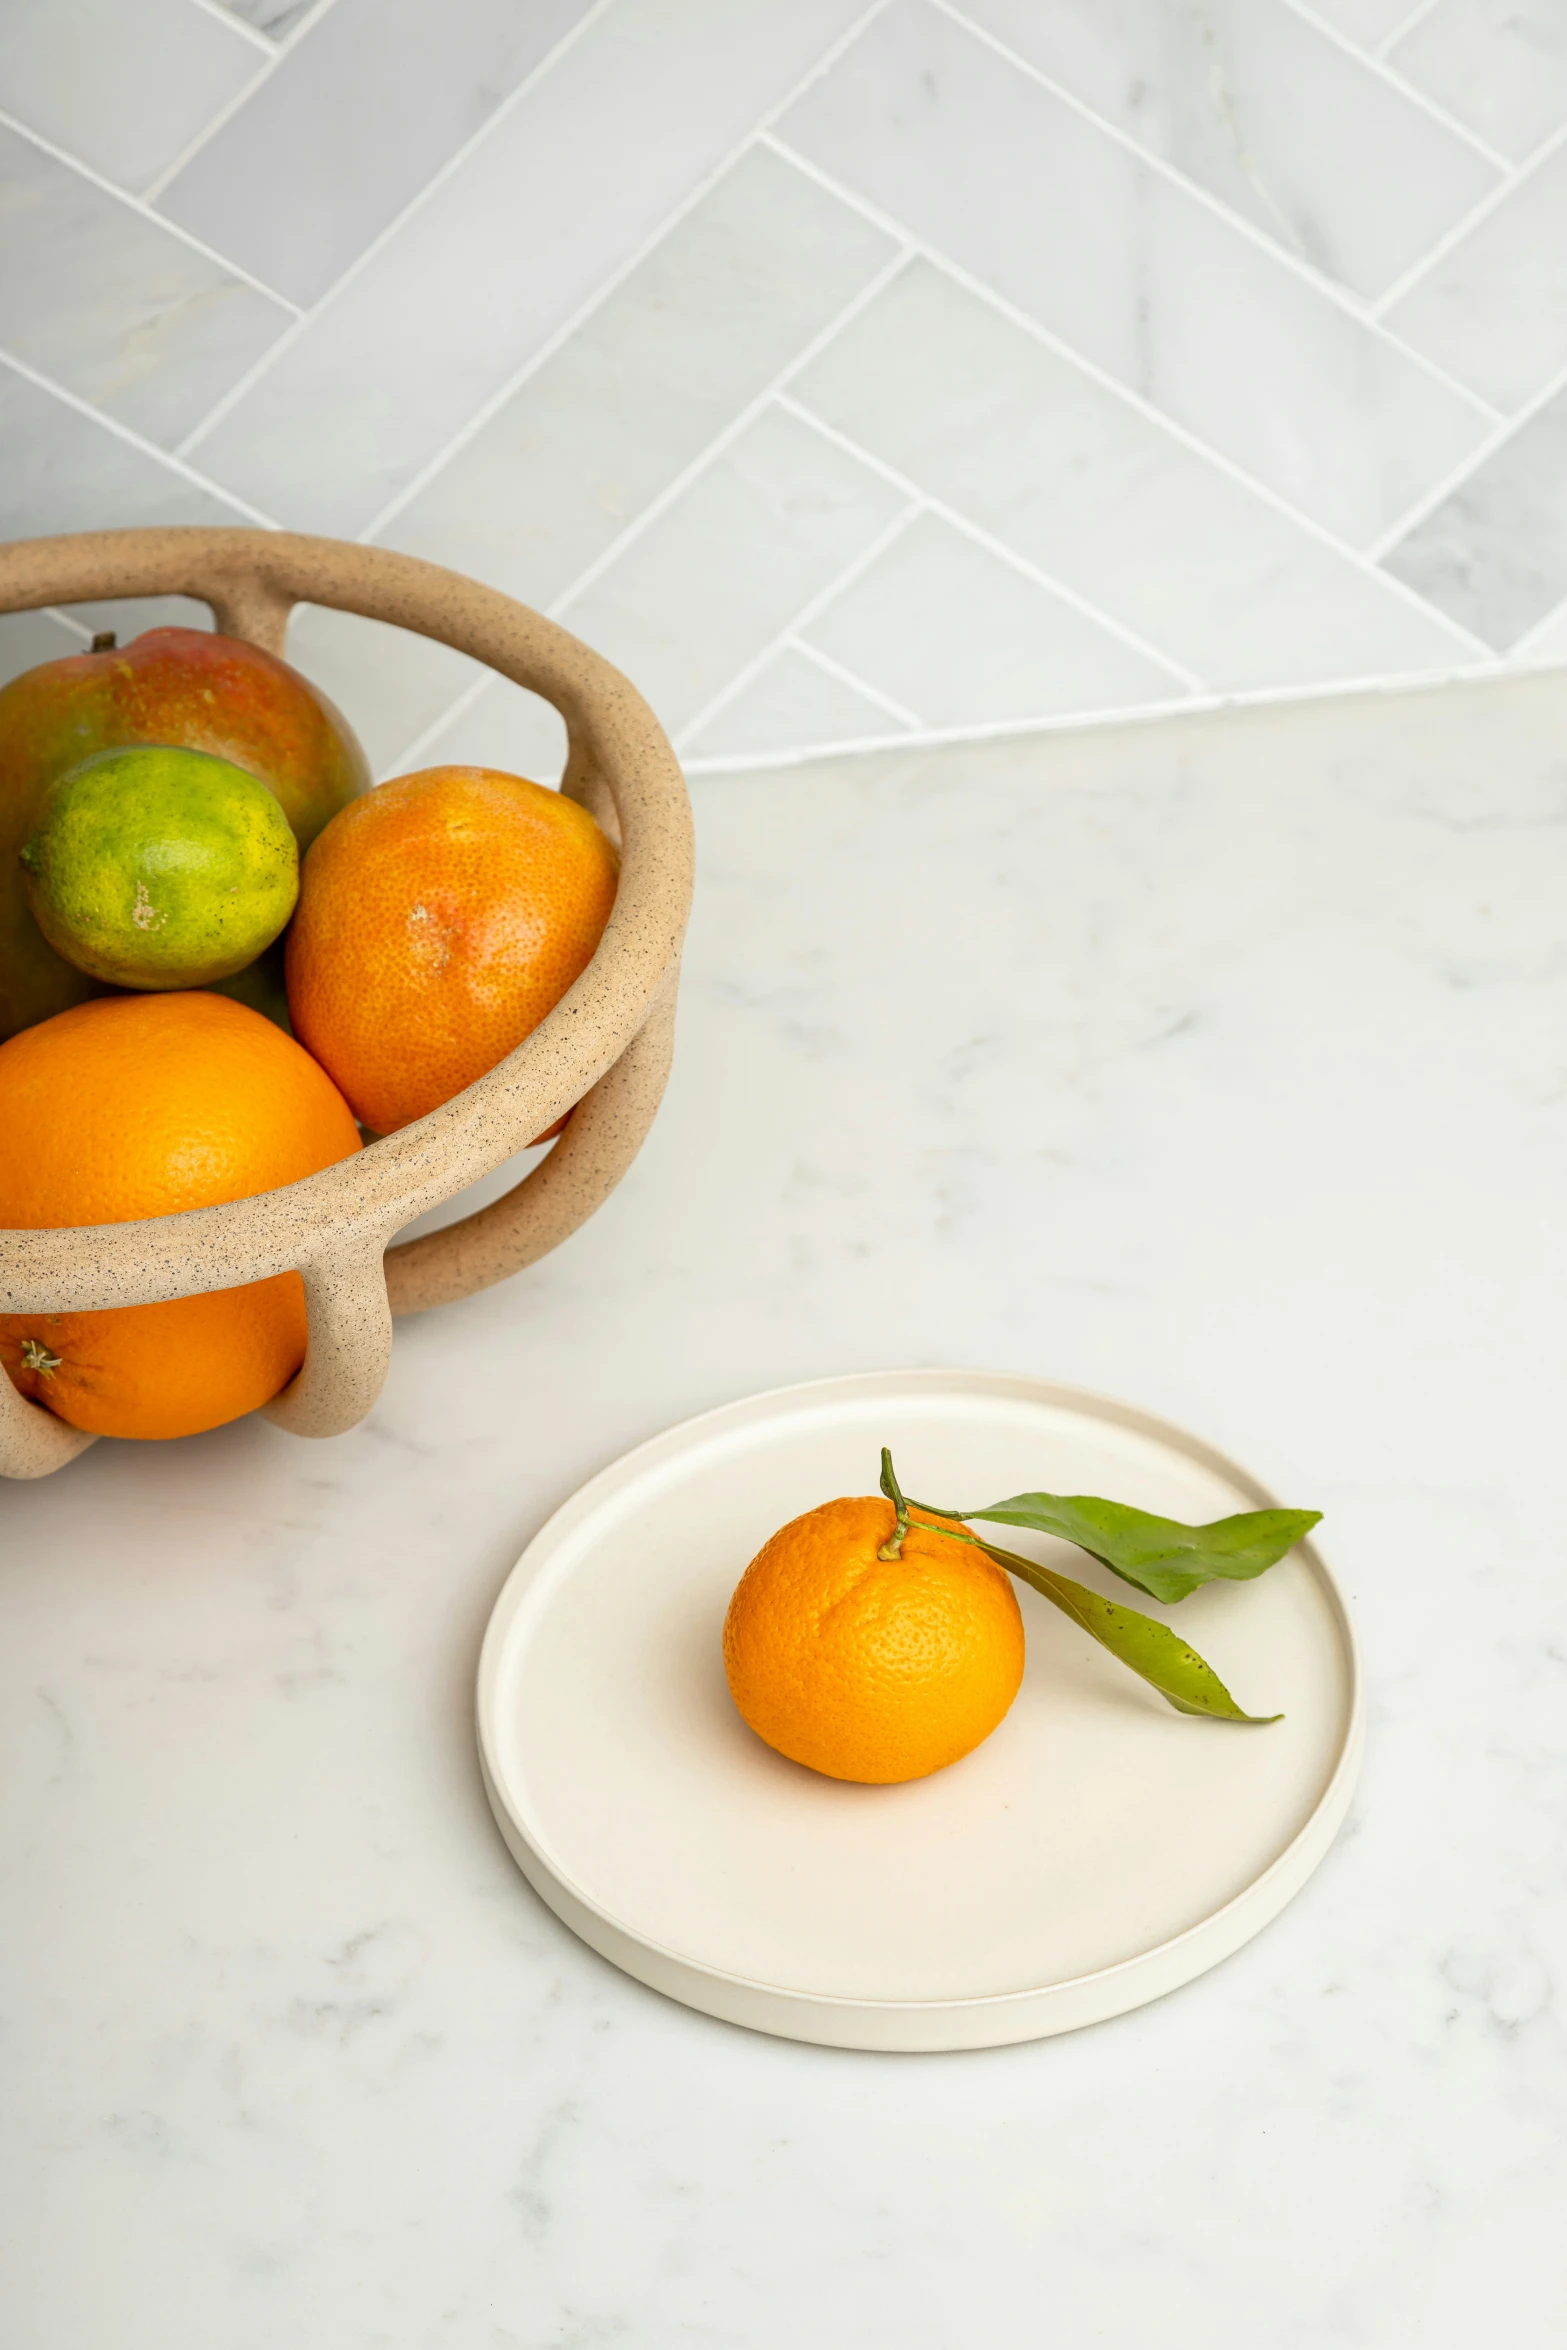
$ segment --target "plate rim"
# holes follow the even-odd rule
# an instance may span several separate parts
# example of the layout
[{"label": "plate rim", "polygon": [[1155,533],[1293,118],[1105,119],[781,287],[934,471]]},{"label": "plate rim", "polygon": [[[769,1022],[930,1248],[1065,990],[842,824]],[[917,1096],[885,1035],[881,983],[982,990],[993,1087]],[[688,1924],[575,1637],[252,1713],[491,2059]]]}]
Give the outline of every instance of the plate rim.
[{"label": "plate rim", "polygon": [[[1101,1968],[1051,1982],[954,1997],[902,1999],[808,1990],[741,1974],[659,1941],[610,1912],[536,1844],[507,1801],[494,1740],[495,1693],[503,1649],[526,1598],[573,1525],[665,1456],[688,1450],[721,1424],[763,1421],[812,1401],[878,1390],[984,1392],[1073,1410],[1145,1435],[1224,1477],[1259,1509],[1282,1506],[1258,1479],[1215,1447],[1163,1416],[1092,1389],[1020,1372],[956,1366],[922,1366],[838,1373],[758,1391],[690,1415],[620,1453],[576,1487],[535,1530],[502,1582],[486,1624],[475,1677],[475,1731],[483,1787],[507,1849],[535,1891],[572,1931],[623,1971],[695,2009],[774,2034],[836,2046],[895,2051],[971,2048],[1044,2037],[1129,2011],[1198,1977],[1255,1937],[1304,1886],[1332,1845],[1354,1793],[1364,1753],[1366,1701],[1362,1657],[1347,1599],[1320,1547],[1308,1537],[1296,1545],[1328,1599],[1345,1658],[1348,1704],[1334,1765],[1317,1801],[1288,1842],[1248,1885],[1181,1932]],[[861,2023],[862,2033],[805,2029],[811,2017]],[[934,2037],[927,2027],[944,2019],[972,2028]],[[972,2029],[1010,2017],[1019,2029]]]}]

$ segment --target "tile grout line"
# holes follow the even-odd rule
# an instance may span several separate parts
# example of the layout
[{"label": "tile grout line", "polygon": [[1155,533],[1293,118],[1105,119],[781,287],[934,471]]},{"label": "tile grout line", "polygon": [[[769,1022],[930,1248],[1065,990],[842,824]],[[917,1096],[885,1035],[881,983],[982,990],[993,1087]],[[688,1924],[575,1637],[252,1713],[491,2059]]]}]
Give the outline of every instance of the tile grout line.
[{"label": "tile grout line", "polygon": [[[1526,630],[1509,650],[1506,659],[1513,664],[1528,664],[1532,659],[1531,647],[1567,612],[1567,596],[1563,598]],[[1535,665],[1542,667],[1552,666],[1552,656]],[[1558,661],[1567,659],[1567,655],[1558,655],[1553,658]]]},{"label": "tile grout line", "polygon": [[79,176],[165,234],[205,257],[230,277],[245,284],[284,311],[297,326],[306,315],[286,297],[175,222],[152,210],[145,200],[121,188],[79,158],[0,109],[0,125]]},{"label": "tile grout line", "polygon": [[305,11],[300,20],[279,42],[278,46],[287,51],[302,41],[337,4],[337,0],[315,0],[315,5]]},{"label": "tile grout line", "polygon": [[[313,4],[305,8],[296,24],[286,33],[276,39],[264,34],[260,36],[277,55],[286,54],[299,44],[337,4],[337,0],[313,0]],[[216,4],[224,14],[230,13],[224,6],[224,0],[216,0]]]},{"label": "tile grout line", "polygon": [[890,463],[880,458],[785,391],[777,396],[776,405],[877,474],[964,537],[1116,639],[1189,692],[1207,691],[1206,682],[1197,674],[1034,562]]},{"label": "tile grout line", "polygon": [[889,234],[901,236],[926,264],[1003,317],[1062,362],[1075,369],[1172,441],[1189,451],[1315,543],[1352,566],[1408,607],[1486,655],[1491,650],[1401,581],[1372,564],[1361,548],[1336,536],[1313,517],[1291,505],[1269,485],[1256,480],[1224,452],[1154,406],[1145,397],[1081,353],[1016,304],[863,197],[769,134],[763,141]]},{"label": "tile grout line", "polygon": [[805,627],[845,588],[870,568],[913,525],[924,508],[917,498],[903,508],[822,588],[811,595],[754,658],[742,664],[720,691],[711,697],[671,736],[678,756],[682,756],[682,745],[693,739],[758,676],[785,643]]},{"label": "tile grout line", "polygon": [[1464,403],[1490,417],[1496,414],[1489,404],[1383,325],[1372,304],[1317,270],[1161,158],[1141,146],[988,31],[962,15],[954,0],[926,0],[927,5],[938,11],[1169,184],[1182,192],[1301,282],[1313,288],[1333,306]]},{"label": "tile grout line", "polygon": [[371,240],[308,310],[301,313],[287,332],[221,398],[179,445],[182,456],[195,447],[295,343],[322,312],[366,269],[381,250],[456,172],[528,94],[610,9],[614,0],[592,0],[592,4],[571,28],[444,163],[424,183],[404,207]]},{"label": "tile grout line", "polygon": [[485,668],[432,720],[416,733],[389,764],[387,773],[391,775],[412,771],[415,764],[445,729],[466,714],[496,680],[497,673]]},{"label": "tile grout line", "polygon": [[892,256],[826,326],[818,330],[760,392],[754,395],[652,499],[599,555],[591,560],[547,606],[549,617],[558,618],[633,546],[676,500],[784,392],[790,380],[817,357],[908,265],[913,256],[906,247]]},{"label": "tile grout line", "polygon": [[914,731],[919,731],[925,723],[916,713],[815,646],[798,637],[788,637],[780,650],[791,650],[828,676],[845,685]]},{"label": "tile grout line", "polygon": [[271,80],[290,50],[264,43],[268,61],[239,92],[213,115],[142,192],[145,203],[154,208],[180,173],[257,92]]},{"label": "tile grout line", "polygon": [[1331,21],[1318,15],[1309,0],[1283,0],[1283,6],[1318,32],[1418,112],[1427,115],[1508,178],[1516,175],[1517,163],[1494,148],[1469,127],[1386,63],[1383,51],[1363,49]]},{"label": "tile grout line", "polygon": [[865,13],[823,53],[805,76],[755,122],[702,180],[641,240],[631,254],[609,274],[562,324],[532,353],[356,535],[361,543],[370,543],[488,423],[590,318],[761,140],[767,125],[780,114],[891,1],[874,0]]},{"label": "tile grout line", "polygon": [[268,57],[275,57],[278,53],[274,43],[232,9],[222,5],[222,0],[192,0],[192,5],[201,13],[239,35],[245,43],[252,46]]},{"label": "tile grout line", "polygon": [[1090,732],[1158,723],[1166,719],[1299,706],[1332,700],[1437,690],[1463,683],[1501,683],[1524,677],[1567,673],[1567,661],[1561,657],[1527,664],[1493,655],[1484,662],[1433,670],[1377,673],[1364,678],[1344,678],[1298,686],[1255,689],[1158,704],[1126,705],[1044,718],[996,721],[878,738],[855,738],[772,753],[732,754],[681,761],[691,776],[719,776],[794,767],[829,757],[860,757],[892,750],[905,751]]},{"label": "tile grout line", "polygon": [[84,645],[88,644],[93,632],[80,622],[74,619],[67,610],[60,606],[33,607],[41,611],[79,637]]},{"label": "tile grout line", "polygon": [[[1479,202],[1471,211],[1433,244],[1426,254],[1376,300],[1379,322],[1413,290],[1428,271],[1440,263],[1467,237],[1493,216],[1506,201],[1526,189],[1531,178],[1567,140],[1567,118],[1563,119],[1514,171],[1510,179]],[[1386,331],[1403,347],[1411,348],[1389,327]]]},{"label": "tile grout line", "polygon": [[[214,116],[144,192],[147,202],[156,204],[179,174],[254,94],[272,78],[278,67],[295,53],[336,4],[336,0],[319,0],[319,4],[307,13],[282,42],[274,44],[264,36],[257,35],[271,60],[266,69]],[[207,6],[226,19],[231,16],[220,0],[196,0],[196,5]]]},{"label": "tile grout line", "polygon": [[1415,0],[1415,5],[1382,38],[1378,45],[1376,53],[1379,58],[1384,57],[1410,32],[1415,29],[1422,20],[1434,11],[1439,0]]},{"label": "tile grout line", "polygon": [[280,526],[267,514],[205,476],[181,458],[165,450],[0,346],[0,364],[135,449],[162,467],[270,531]]},{"label": "tile grout line", "polygon": [[1442,505],[1464,483],[1531,423],[1567,389],[1567,362],[1563,363],[1515,415],[1504,422],[1493,436],[1462,463],[1424,494],[1368,551],[1369,558],[1380,567],[1388,553]]}]

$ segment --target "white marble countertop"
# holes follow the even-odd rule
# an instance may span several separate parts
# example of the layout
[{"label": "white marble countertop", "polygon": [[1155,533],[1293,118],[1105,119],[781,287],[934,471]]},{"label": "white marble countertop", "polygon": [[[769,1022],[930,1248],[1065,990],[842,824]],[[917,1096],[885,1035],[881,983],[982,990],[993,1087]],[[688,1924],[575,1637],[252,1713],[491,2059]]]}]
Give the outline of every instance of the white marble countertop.
[{"label": "white marble countertop", "polygon": [[[1559,2343],[1567,2057],[1556,1987],[1567,1917],[1567,1615],[1558,1530],[1567,1218],[1567,677],[1548,676],[854,761],[697,785],[702,874],[674,1087],[644,1158],[597,1221],[533,1274],[403,1328],[386,1396],[361,1431],[316,1448],[255,1422],[172,1447],[103,1444],[52,1481],[0,1490],[5,2260],[0,2315],[6,2350],[584,2350],[598,2344],[930,2350],[1051,2342],[1119,2350]],[[840,2055],[745,2034],[663,2001],[589,1954],[535,1899],[508,1859],[481,1796],[470,1724],[475,1652],[493,1596],[528,1535],[580,1478],[672,1419],[752,1389],[839,1369],[941,1361],[1025,1369],[1117,1392],[1184,1422],[1326,1517],[1324,1543],[1357,1607],[1372,1687],[1370,1759],[1350,1829],[1283,1919],[1215,1974],[1148,2010],[1070,2038],[981,2055],[919,2059]]]}]

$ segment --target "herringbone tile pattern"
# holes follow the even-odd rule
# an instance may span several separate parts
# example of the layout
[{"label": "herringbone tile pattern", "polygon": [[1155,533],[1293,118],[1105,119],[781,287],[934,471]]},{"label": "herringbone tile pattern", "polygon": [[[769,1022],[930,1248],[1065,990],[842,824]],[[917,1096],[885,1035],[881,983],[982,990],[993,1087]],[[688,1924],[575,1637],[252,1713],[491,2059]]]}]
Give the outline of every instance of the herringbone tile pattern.
[{"label": "herringbone tile pattern", "polygon": [[[1567,11],[1538,0],[494,0],[11,0],[0,21],[0,396],[6,535],[158,520],[245,520],[363,537],[469,570],[564,618],[642,683],[694,765],[742,765],[823,746],[1102,718],[1194,701],[1555,658],[1567,637]],[[554,716],[440,648],[326,613],[302,613],[293,647],[354,715],[381,769],[453,755],[543,769],[559,754]],[[96,613],[4,624],[10,667],[77,643]]]}]

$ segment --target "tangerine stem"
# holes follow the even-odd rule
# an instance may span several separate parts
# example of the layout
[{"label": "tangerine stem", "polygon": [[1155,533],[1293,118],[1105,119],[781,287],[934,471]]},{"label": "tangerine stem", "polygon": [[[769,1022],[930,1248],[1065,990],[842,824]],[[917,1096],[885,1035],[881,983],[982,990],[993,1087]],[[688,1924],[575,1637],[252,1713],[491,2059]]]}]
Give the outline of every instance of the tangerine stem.
[{"label": "tangerine stem", "polygon": [[883,1446],[881,1450],[880,1490],[893,1502],[896,1514],[895,1532],[876,1554],[880,1560],[889,1562],[901,1559],[902,1545],[909,1527],[909,1506],[898,1483],[889,1447]]}]

